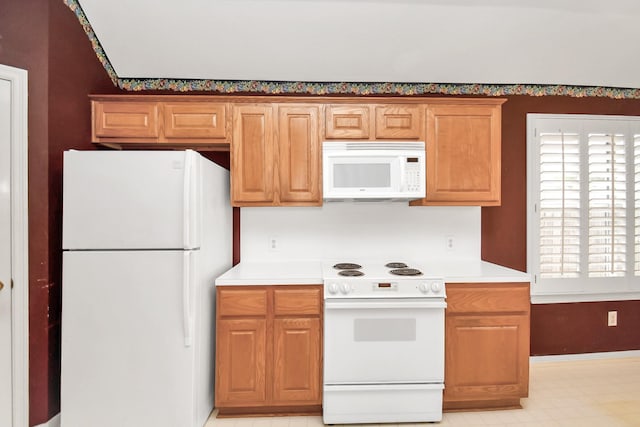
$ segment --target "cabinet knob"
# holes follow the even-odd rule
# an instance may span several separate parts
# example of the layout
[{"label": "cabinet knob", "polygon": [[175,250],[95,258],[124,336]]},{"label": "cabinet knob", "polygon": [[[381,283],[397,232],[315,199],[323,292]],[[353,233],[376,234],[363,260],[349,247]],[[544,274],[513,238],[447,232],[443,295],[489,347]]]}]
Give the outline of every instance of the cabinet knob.
[{"label": "cabinet knob", "polygon": [[4,284],[1,280],[0,283],[0,291],[4,288]]}]

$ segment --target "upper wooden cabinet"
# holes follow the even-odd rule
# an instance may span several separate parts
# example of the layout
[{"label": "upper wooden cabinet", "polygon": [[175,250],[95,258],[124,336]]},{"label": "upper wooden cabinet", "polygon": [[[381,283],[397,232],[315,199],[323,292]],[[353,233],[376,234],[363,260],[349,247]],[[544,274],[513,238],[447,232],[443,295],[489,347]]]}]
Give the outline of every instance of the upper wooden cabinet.
[{"label": "upper wooden cabinet", "polygon": [[421,138],[423,128],[422,123],[421,106],[413,105],[386,105],[375,107],[375,135],[376,139],[413,139],[417,140]]},{"label": "upper wooden cabinet", "polygon": [[423,107],[419,105],[387,104],[383,105],[370,104],[358,105],[341,105],[331,104],[326,106],[325,115],[325,131],[327,139],[391,140],[395,139],[406,140],[417,140],[421,138],[423,130],[421,112]]},{"label": "upper wooden cabinet", "polygon": [[[249,105],[233,105],[233,129],[231,162],[232,204],[236,206],[301,206],[318,205],[322,204],[321,183],[321,156],[319,120],[320,107],[316,105],[297,104]],[[277,122],[272,118],[277,113]]]},{"label": "upper wooden cabinet", "polygon": [[148,139],[150,140],[159,138],[159,104],[155,102],[108,102],[92,101],[93,127],[93,141],[109,139]]},{"label": "upper wooden cabinet", "polygon": [[238,105],[233,107],[233,129],[231,161],[231,183],[232,201],[235,206],[250,205],[271,205],[274,201],[274,177],[275,155],[273,128],[273,108],[269,105]]},{"label": "upper wooden cabinet", "polygon": [[192,103],[163,103],[164,117],[164,132],[166,139],[175,138],[188,139],[197,138],[226,139],[226,104],[221,104],[208,102]]},{"label": "upper wooden cabinet", "polygon": [[92,95],[91,99],[93,124],[92,131],[93,142],[119,149],[183,149],[231,151],[232,205],[237,206],[317,206],[322,204],[322,140],[371,141],[426,141],[426,198],[410,202],[411,206],[442,205],[496,206],[501,204],[501,106],[506,100],[491,98],[378,97],[329,97],[194,95]]},{"label": "upper wooden cabinet", "polygon": [[171,149],[192,148],[200,150],[212,150],[229,151],[229,146],[227,113],[228,103],[200,100],[196,97],[180,97],[108,96],[92,96],[92,142],[115,148],[158,148]]},{"label": "upper wooden cabinet", "polygon": [[371,123],[370,116],[370,106],[366,105],[327,105],[325,113],[326,121],[326,139],[369,139]]},{"label": "upper wooden cabinet", "polygon": [[411,204],[426,205],[471,205],[492,206],[499,205],[501,200],[501,106],[495,103],[491,105],[428,105],[426,111],[426,132],[427,170],[426,179],[427,185],[426,198]]},{"label": "upper wooden cabinet", "polygon": [[279,171],[279,200],[281,204],[288,203],[321,204],[322,199],[321,188],[321,150],[319,136],[319,106],[301,106],[279,105],[278,110],[278,139],[279,157],[278,161]]}]

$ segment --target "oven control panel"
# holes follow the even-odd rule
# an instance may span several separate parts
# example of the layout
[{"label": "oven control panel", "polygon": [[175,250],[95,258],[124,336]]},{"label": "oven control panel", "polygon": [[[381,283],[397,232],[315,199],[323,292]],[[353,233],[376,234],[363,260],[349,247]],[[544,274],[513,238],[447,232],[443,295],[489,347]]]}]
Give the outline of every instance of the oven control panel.
[{"label": "oven control panel", "polygon": [[445,298],[445,290],[444,281],[439,278],[422,278],[420,279],[407,279],[395,281],[376,281],[361,279],[338,279],[326,280],[324,284],[324,293],[325,299],[330,298]]}]

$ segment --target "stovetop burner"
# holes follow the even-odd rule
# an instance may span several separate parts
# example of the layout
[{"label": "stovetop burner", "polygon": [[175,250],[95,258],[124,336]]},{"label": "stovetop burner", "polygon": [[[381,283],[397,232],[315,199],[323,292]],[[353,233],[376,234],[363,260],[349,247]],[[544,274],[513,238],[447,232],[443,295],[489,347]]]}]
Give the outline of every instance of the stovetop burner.
[{"label": "stovetop burner", "polygon": [[406,264],[402,262],[390,262],[385,265],[385,267],[395,269],[400,269],[409,267]]},{"label": "stovetop burner", "polygon": [[338,272],[338,275],[342,276],[353,277],[362,276],[365,274],[362,272],[357,270],[351,269],[347,269],[349,270],[342,270]]},{"label": "stovetop burner", "polygon": [[356,270],[362,268],[362,266],[358,264],[352,263],[338,263],[333,266],[334,269],[345,270]]},{"label": "stovetop burner", "polygon": [[392,274],[402,276],[417,276],[422,275],[422,271],[412,268],[400,268],[398,269],[394,269],[389,272]]}]

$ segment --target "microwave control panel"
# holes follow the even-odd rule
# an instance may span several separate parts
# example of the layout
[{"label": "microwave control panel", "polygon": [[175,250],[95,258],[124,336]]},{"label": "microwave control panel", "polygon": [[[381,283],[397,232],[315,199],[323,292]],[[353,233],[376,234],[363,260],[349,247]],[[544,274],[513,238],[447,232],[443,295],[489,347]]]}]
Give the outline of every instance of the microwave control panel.
[{"label": "microwave control panel", "polygon": [[405,165],[405,178],[408,191],[415,192],[420,191],[421,187],[420,164],[419,159],[415,157],[407,157]]}]

